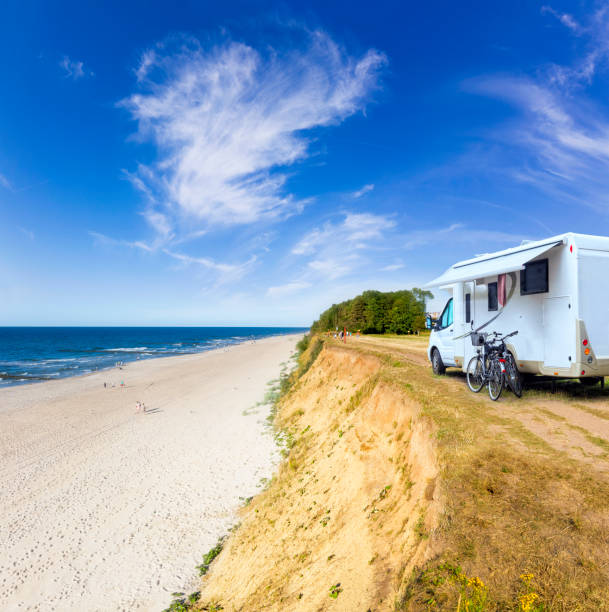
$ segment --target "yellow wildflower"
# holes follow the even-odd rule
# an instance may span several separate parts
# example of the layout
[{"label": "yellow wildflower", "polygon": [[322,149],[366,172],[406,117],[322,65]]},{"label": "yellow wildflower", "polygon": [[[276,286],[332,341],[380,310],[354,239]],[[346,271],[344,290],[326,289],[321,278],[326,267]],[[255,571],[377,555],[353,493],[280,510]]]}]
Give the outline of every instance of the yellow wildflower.
[{"label": "yellow wildflower", "polygon": [[534,578],[534,575],[531,573],[524,573],[520,575],[520,578],[523,582],[528,583]]},{"label": "yellow wildflower", "polygon": [[468,586],[472,588],[477,588],[481,589],[486,587],[479,577],[473,577],[468,580]]},{"label": "yellow wildflower", "polygon": [[533,606],[539,598],[538,594],[532,592],[527,594],[520,597],[520,605],[522,612],[527,612],[531,611]]}]

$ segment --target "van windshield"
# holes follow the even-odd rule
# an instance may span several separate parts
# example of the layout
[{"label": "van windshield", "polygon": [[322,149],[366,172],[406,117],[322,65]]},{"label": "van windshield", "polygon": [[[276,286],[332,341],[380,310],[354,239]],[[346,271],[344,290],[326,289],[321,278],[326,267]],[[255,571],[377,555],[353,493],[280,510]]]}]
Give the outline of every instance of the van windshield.
[{"label": "van windshield", "polygon": [[441,316],[440,323],[441,328],[445,328],[453,324],[453,300],[454,299],[450,298],[446,305],[444,310]]}]

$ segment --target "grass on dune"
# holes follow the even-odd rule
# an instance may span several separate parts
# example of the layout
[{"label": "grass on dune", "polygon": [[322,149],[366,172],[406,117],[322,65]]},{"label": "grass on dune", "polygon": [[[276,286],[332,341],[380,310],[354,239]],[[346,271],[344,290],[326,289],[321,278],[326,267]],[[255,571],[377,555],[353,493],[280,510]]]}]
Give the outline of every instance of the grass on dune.
[{"label": "grass on dune", "polygon": [[[555,450],[516,421],[504,416],[482,397],[471,395],[462,384],[457,388],[447,379],[437,379],[427,369],[405,362],[399,368],[387,367],[381,375],[402,387],[434,422],[442,472],[444,508],[440,524],[434,535],[435,545],[440,552],[426,564],[404,577],[395,606],[396,610],[513,610],[534,612],[609,609],[609,578],[607,568],[609,556],[609,486],[593,469]],[[605,450],[609,443],[583,430],[588,439]],[[383,352],[386,364],[400,356],[392,349]],[[554,397],[547,392],[536,391],[536,397]],[[419,339],[411,338],[404,342],[420,343]]]}]

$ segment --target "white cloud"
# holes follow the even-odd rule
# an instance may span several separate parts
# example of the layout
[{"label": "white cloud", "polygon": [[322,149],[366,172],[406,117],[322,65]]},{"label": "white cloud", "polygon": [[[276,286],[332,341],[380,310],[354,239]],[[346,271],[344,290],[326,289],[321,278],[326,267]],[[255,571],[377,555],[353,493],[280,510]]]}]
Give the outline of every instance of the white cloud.
[{"label": "white cloud", "polygon": [[352,197],[356,199],[360,198],[361,197],[367,193],[373,190],[375,186],[374,184],[365,184],[361,189],[356,191],[352,193]]},{"label": "white cloud", "polygon": [[353,241],[366,240],[381,237],[384,231],[388,230],[395,227],[395,222],[384,216],[367,213],[360,213],[356,214],[350,213],[346,215],[343,225],[348,240]]},{"label": "white cloud", "polygon": [[[114,247],[124,247],[141,250],[148,253],[161,252],[184,266],[197,266],[215,274],[213,279],[215,286],[240,280],[248,270],[250,270],[257,260],[257,255],[252,255],[247,261],[237,264],[220,262],[208,257],[194,256],[172,250],[163,246],[158,239],[150,244],[143,241],[133,241],[116,239],[95,231],[88,232],[94,238],[97,244]],[[186,237],[183,242],[192,237]],[[175,245],[181,241],[174,241]]]},{"label": "white cloud", "polygon": [[514,180],[536,187],[555,200],[589,207],[605,214],[609,209],[609,110],[586,96],[586,87],[603,77],[605,84],[609,62],[609,4],[592,14],[579,29],[578,47],[583,48],[569,65],[554,64],[530,77],[513,77],[502,75],[481,78],[467,83],[474,92],[506,100],[521,111],[520,120],[508,123],[500,130],[495,130],[494,137],[502,146],[504,157],[498,161],[503,173],[509,173]]},{"label": "white cloud", "polygon": [[71,59],[67,56],[64,56],[62,60],[59,62],[59,66],[64,70],[66,78],[70,78],[74,80],[77,80],[86,76],[92,76],[95,74],[89,70],[85,70],[83,61],[76,61]]},{"label": "white cloud", "polygon": [[562,13],[557,11],[550,6],[546,5],[541,8],[541,13],[547,13],[553,15],[557,19],[566,27],[575,33],[579,33],[582,29],[579,23],[575,20],[573,16],[567,13]]},{"label": "white cloud", "polygon": [[19,227],[19,230],[26,236],[31,240],[33,240],[35,239],[35,235],[33,231],[26,229],[28,228]]},{"label": "white cloud", "polygon": [[6,189],[13,191],[13,187],[10,181],[4,175],[0,173],[0,185]]},{"label": "white cloud", "polygon": [[[308,267],[324,280],[332,280],[348,275],[354,268],[353,261],[355,257],[352,256],[347,258],[337,258],[317,259],[309,262]],[[349,263],[350,259],[353,263]]]},{"label": "white cloud", "polygon": [[252,256],[248,261],[238,264],[230,264],[218,262],[210,258],[192,256],[185,254],[171,251],[167,249],[163,249],[164,253],[174,259],[179,261],[185,265],[195,265],[217,273],[216,284],[224,284],[240,280],[256,261],[258,257]]},{"label": "white cloud", "polygon": [[123,246],[131,248],[136,248],[148,252],[153,252],[153,247],[142,241],[129,241],[116,239],[95,231],[88,231],[89,235],[93,237],[98,244],[109,246]]},{"label": "white cloud", "polygon": [[142,213],[149,225],[155,229],[159,237],[163,241],[167,241],[173,237],[172,226],[167,216],[160,212],[151,209]]},{"label": "white cloud", "polygon": [[404,268],[405,267],[403,263],[395,263],[397,264],[393,264],[385,266],[386,267],[381,268],[381,271],[388,271],[388,272],[392,271],[396,271]]},{"label": "white cloud", "polygon": [[367,264],[366,253],[368,249],[377,247],[395,227],[395,222],[386,216],[369,213],[359,213],[344,212],[342,221],[335,222],[327,222],[320,228],[316,228],[309,232],[292,248],[291,253],[305,259],[293,283],[309,283],[323,281],[331,281],[348,276],[362,269]]},{"label": "white cloud", "polygon": [[229,41],[207,50],[195,40],[181,40],[177,50],[170,50],[167,43],[145,53],[135,73],[142,89],[120,103],[138,123],[138,138],[155,143],[159,156],[157,163],[139,167],[132,182],[169,215],[184,215],[207,226],[250,223],[265,218],[277,218],[300,210],[305,203],[295,199],[287,190],[285,168],[309,156],[310,141],[306,136],[307,130],[336,124],[364,109],[372,91],[379,86],[379,71],[387,60],[383,54],[371,49],[360,57],[350,56],[323,31],[308,33],[306,46],[288,51],[269,49],[259,51],[245,44]]},{"label": "white cloud", "polygon": [[294,294],[311,287],[311,283],[303,281],[295,281],[283,285],[270,287],[267,291],[267,295],[270,297],[276,298]]},{"label": "white cloud", "polygon": [[395,227],[395,222],[386,216],[367,213],[345,213],[345,219],[340,223],[327,223],[321,228],[316,228],[300,240],[292,249],[292,254],[303,255],[315,254],[320,249],[324,250],[331,246],[336,246],[343,250],[348,242],[348,248],[353,248],[353,243],[381,237],[384,232]]}]

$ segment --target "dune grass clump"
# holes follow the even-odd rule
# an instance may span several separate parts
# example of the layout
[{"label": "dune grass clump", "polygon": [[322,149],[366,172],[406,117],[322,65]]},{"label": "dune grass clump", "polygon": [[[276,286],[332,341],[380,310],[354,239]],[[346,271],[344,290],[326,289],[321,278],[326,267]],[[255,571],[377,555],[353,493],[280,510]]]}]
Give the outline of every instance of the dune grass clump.
[{"label": "dune grass clump", "polygon": [[216,558],[222,550],[224,545],[225,537],[221,537],[218,541],[216,545],[206,553],[203,557],[203,563],[195,568],[199,571],[200,576],[206,575],[209,570],[211,564]]},{"label": "dune grass clump", "polygon": [[[186,597],[184,593],[178,592],[172,594],[173,599],[170,605],[162,612],[187,612],[195,609],[196,604],[199,602],[201,594],[197,591]],[[222,610],[221,607],[216,609]]]},{"label": "dune grass clump", "polygon": [[302,339],[298,342],[296,346],[298,353],[298,355],[300,355],[306,351],[309,346],[311,338],[310,334],[305,334]]}]

